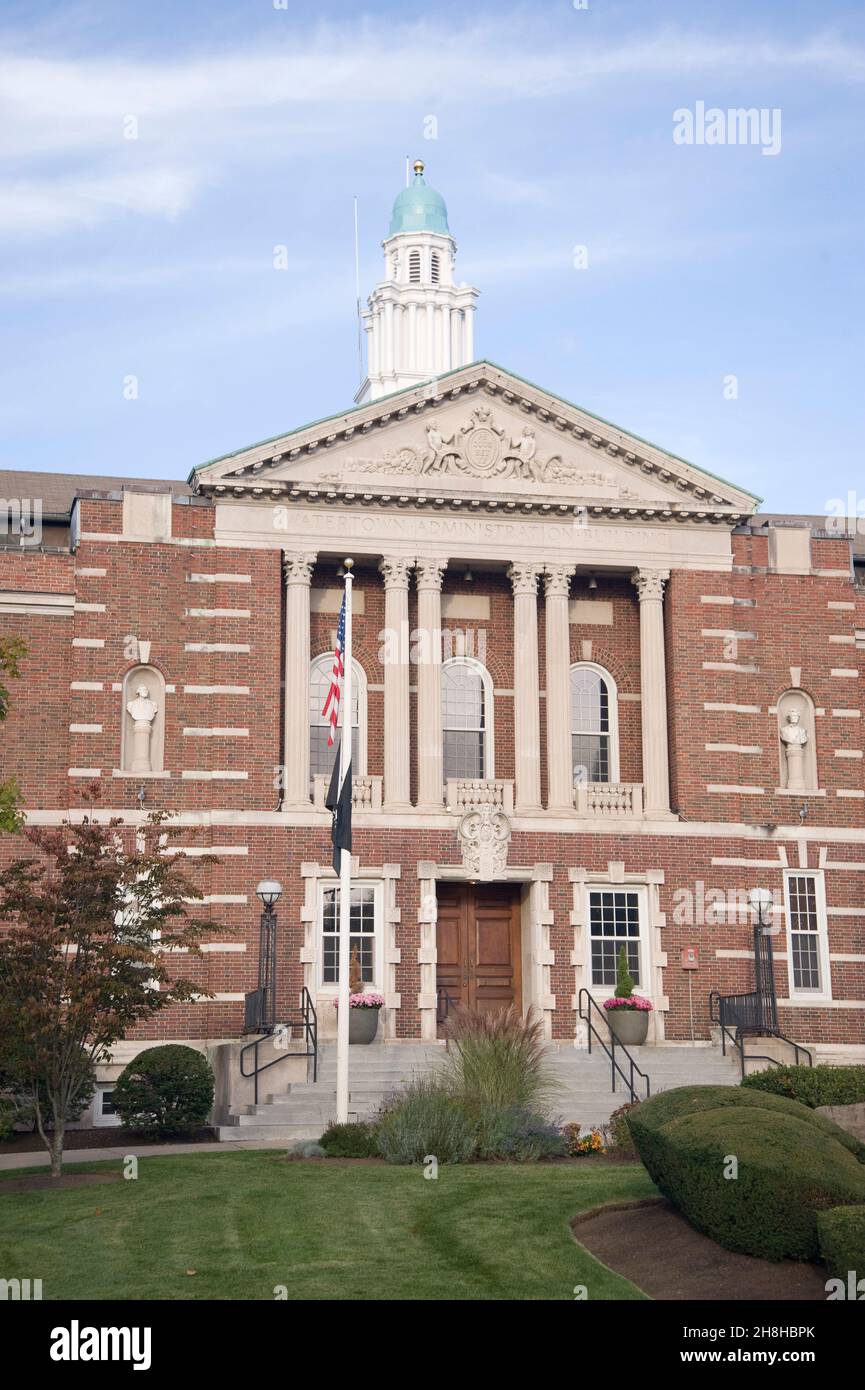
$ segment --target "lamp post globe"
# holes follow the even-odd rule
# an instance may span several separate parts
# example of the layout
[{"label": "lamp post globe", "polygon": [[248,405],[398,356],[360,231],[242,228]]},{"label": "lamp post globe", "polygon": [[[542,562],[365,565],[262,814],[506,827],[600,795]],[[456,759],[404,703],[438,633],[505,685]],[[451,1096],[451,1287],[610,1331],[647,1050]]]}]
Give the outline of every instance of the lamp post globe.
[{"label": "lamp post globe", "polygon": [[264,879],[257,885],[256,893],[266,910],[272,910],[275,906],[282,894],[282,886],[278,881],[271,879]]}]

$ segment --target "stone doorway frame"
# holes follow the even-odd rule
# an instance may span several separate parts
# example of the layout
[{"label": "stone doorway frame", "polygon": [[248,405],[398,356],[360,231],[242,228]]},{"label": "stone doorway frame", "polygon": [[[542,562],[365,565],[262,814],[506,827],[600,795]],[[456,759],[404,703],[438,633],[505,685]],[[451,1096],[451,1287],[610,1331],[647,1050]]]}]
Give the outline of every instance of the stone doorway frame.
[{"label": "stone doorway frame", "polygon": [[[552,1038],[552,1015],[556,1005],[555,995],[551,993],[550,969],[556,961],[550,945],[550,932],[553,916],[549,903],[549,885],[553,878],[553,864],[537,863],[533,865],[509,867],[497,881],[527,885],[521,900],[522,1002],[524,1013],[533,1006],[541,1016],[545,1038]],[[437,907],[436,882],[469,882],[476,878],[461,865],[441,865],[433,861],[417,861],[419,888],[418,920],[420,932],[418,955],[420,986],[418,1005],[421,1021],[421,1040],[434,1043],[437,1035],[436,937]]]}]

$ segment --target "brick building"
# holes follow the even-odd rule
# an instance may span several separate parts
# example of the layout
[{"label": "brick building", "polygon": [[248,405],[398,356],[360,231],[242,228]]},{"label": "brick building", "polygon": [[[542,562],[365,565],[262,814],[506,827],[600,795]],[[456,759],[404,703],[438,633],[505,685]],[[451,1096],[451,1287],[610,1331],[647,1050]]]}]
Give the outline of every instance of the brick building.
[{"label": "brick building", "polygon": [[[472,361],[473,289],[453,282],[455,249],[443,203],[419,173],[395,204],[382,280],[366,311],[369,373],[351,409],[195,468],[188,483],[8,473],[0,476],[5,499],[42,499],[42,537],[9,535],[0,554],[0,633],[22,635],[29,651],[2,738],[2,771],[19,775],[31,824],[52,824],[78,812],[80,787],[99,780],[103,810],[133,824],[156,806],[176,812],[186,855],[218,854],[202,885],[214,930],[201,959],[190,964],[214,998],[164,1012],[151,1034],[164,1039],[226,1040],[242,1033],[245,996],[259,981],[257,881],[278,877],[277,1010],[293,1007],[304,985],[317,1003],[323,1032],[333,1030],[337,918],[325,789],[330,765],[322,707],[330,670],[345,556],[354,566],[355,935],[367,981],[387,996],[382,1028],[389,1038],[434,1040],[442,997],[538,1009],[551,1039],[575,1039],[579,990],[610,994],[618,946],[625,943],[639,990],[651,998],[654,1043],[708,1038],[710,991],[749,991],[754,971],[749,890],[766,887],[774,895],[776,993],[782,1031],[826,1057],[865,1055],[865,798],[862,684],[865,614],[862,540],[808,518],[759,516],[757,498],[487,361]],[[20,848],[3,836],[3,857]]]}]

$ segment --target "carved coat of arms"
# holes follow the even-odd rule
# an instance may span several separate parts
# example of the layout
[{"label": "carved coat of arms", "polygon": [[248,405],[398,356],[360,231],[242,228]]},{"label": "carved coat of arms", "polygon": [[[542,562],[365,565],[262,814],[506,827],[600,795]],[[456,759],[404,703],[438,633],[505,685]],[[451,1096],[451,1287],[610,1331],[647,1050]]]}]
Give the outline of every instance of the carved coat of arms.
[{"label": "carved coat of arms", "polygon": [[484,804],[468,812],[461,818],[458,829],[464,868],[470,876],[486,881],[503,878],[506,872],[511,827],[509,819],[502,811],[492,804]]}]

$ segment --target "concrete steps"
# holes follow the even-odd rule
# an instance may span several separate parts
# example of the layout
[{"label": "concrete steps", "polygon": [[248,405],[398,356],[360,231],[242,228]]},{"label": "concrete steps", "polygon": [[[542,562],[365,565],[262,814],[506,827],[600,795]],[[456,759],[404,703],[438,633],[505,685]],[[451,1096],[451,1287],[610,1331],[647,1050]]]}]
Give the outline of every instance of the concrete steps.
[{"label": "concrete steps", "polygon": [[[292,1084],[285,1091],[267,1093],[258,1105],[241,1106],[217,1132],[221,1142],[285,1139],[286,1143],[318,1138],[336,1114],[336,1046],[327,1043],[320,1056],[318,1080]],[[444,1059],[443,1046],[402,1043],[377,1043],[349,1049],[349,1115],[351,1119],[371,1118],[390,1095],[404,1088],[414,1076],[430,1074]],[[617,1077],[615,1093],[611,1090],[609,1059],[597,1048],[591,1053],[565,1044],[551,1045],[548,1058],[559,1089],[550,1101],[550,1112],[564,1122],[577,1121],[585,1128],[606,1124],[611,1113],[630,1098]],[[635,1063],[649,1076],[652,1094],[686,1084],[734,1085],[740,1080],[737,1065],[713,1046],[668,1046],[632,1048]]]}]

